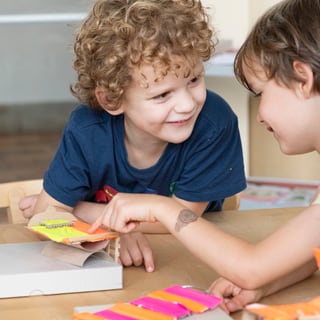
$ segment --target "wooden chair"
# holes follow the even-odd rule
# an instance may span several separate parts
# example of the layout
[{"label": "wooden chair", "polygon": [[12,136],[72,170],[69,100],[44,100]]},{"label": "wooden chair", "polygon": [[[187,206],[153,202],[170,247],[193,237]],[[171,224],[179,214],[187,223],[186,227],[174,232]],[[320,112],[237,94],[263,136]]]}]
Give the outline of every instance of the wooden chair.
[{"label": "wooden chair", "polygon": [[4,208],[7,214],[7,219],[9,223],[14,224],[27,224],[28,219],[25,219],[18,205],[20,200],[24,197],[28,195],[37,194],[41,192],[42,186],[42,179],[37,179],[33,180],[26,180],[3,183],[0,183],[0,208]]},{"label": "wooden chair", "polygon": [[223,211],[232,210],[238,210],[238,209],[240,205],[240,194],[236,194],[234,195],[229,197],[225,199],[224,203],[223,204],[222,209]]}]

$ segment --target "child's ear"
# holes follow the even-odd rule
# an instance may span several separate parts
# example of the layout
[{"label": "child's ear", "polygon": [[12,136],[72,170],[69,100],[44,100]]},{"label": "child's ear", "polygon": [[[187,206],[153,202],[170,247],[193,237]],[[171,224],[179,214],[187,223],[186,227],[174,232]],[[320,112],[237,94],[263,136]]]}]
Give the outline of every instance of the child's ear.
[{"label": "child's ear", "polygon": [[123,111],[122,105],[115,110],[110,109],[108,108],[108,104],[106,98],[106,93],[104,89],[100,87],[97,87],[95,90],[95,95],[98,102],[103,109],[112,115],[118,115],[124,112]]},{"label": "child's ear", "polygon": [[293,63],[293,67],[296,74],[301,80],[298,84],[298,88],[305,98],[309,98],[313,91],[314,82],[314,78],[313,73],[311,67],[307,64],[300,61],[294,61]]}]

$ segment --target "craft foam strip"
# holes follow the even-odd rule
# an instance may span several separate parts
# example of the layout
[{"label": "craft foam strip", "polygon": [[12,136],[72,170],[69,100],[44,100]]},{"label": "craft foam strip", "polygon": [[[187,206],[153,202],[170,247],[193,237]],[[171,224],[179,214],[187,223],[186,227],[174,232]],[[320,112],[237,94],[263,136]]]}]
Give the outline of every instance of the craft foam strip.
[{"label": "craft foam strip", "polygon": [[48,228],[44,226],[32,226],[31,229],[40,233],[46,236],[50,239],[56,242],[63,242],[65,238],[71,238],[75,237],[86,236],[86,233],[83,232],[72,227],[67,226],[63,226],[58,228]]},{"label": "craft foam strip", "polygon": [[207,307],[211,309],[216,307],[221,303],[221,299],[217,297],[190,288],[178,286],[173,286],[168,288],[164,289],[164,291],[183,297],[187,298],[200,303],[207,306]]},{"label": "craft foam strip", "polygon": [[72,226],[64,226],[53,228],[48,228],[42,225],[35,225],[28,228],[56,242],[62,242],[67,244],[80,243],[85,241],[92,242],[105,240],[119,237],[118,234],[101,228],[97,229],[94,233],[88,233],[89,227],[90,229],[90,224],[85,223],[81,221],[74,221]]},{"label": "craft foam strip", "polygon": [[167,315],[172,316],[176,319],[182,317],[189,315],[191,313],[188,309],[181,305],[175,303],[149,297],[143,297],[130,301],[131,304],[147,309]]},{"label": "craft foam strip", "polygon": [[74,222],[70,220],[66,219],[52,219],[48,220],[45,220],[40,224],[48,228],[55,228],[65,226],[72,226]]},{"label": "craft foam strip", "polygon": [[[105,320],[105,319],[120,320],[136,320],[138,319],[134,318],[124,315],[114,312],[108,309],[94,313],[98,316],[100,317]],[[92,320],[94,320],[93,318]]]},{"label": "craft foam strip", "polygon": [[109,310],[113,311],[122,315],[132,316],[137,319],[142,320],[174,320],[174,318],[170,316],[166,315],[142,308],[133,305],[128,303],[116,303],[115,305],[108,309]]},{"label": "craft foam strip", "polygon": [[168,292],[161,290],[160,290],[149,293],[147,296],[154,298],[181,304],[191,311],[197,313],[201,313],[208,310],[207,306],[194,301]]},{"label": "craft foam strip", "polygon": [[318,248],[314,248],[313,250],[313,254],[314,254],[317,264],[317,265],[320,270],[320,249]]}]

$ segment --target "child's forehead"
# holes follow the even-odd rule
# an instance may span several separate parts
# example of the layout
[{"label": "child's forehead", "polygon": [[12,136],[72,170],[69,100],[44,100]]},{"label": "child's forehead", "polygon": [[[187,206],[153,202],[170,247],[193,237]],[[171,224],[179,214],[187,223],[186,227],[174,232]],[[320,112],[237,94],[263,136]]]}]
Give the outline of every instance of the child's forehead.
[{"label": "child's forehead", "polygon": [[250,76],[249,75],[254,78],[263,79],[267,79],[265,67],[256,59],[254,59],[248,62],[244,62],[243,67],[243,71],[246,76]]},{"label": "child's forehead", "polygon": [[184,59],[179,57],[177,58],[173,58],[170,62],[166,64],[156,63],[143,63],[137,66],[131,67],[131,75],[133,80],[139,82],[156,82],[162,79],[169,74],[173,74],[177,77],[184,77],[193,76],[203,72],[203,64],[202,60],[198,59]]}]

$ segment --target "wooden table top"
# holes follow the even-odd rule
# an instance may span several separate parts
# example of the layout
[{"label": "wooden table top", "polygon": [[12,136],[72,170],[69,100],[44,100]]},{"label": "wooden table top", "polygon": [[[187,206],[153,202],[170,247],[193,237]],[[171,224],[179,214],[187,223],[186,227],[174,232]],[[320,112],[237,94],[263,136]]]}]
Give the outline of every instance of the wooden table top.
[{"label": "wooden table top", "polygon": [[[189,284],[199,287],[206,288],[217,278],[218,274],[196,258],[180,243],[172,235],[148,235],[149,239],[154,252],[156,271],[152,273],[146,273],[143,267],[137,267],[123,268],[123,289],[118,290],[39,296],[0,299],[0,319],[13,320],[23,319],[42,320],[60,320],[71,319],[71,315],[75,306],[108,304],[120,301],[125,302],[144,295],[153,290],[161,289],[174,284]],[[262,238],[296,214],[301,211],[301,208],[288,208],[284,209],[273,209],[238,211],[230,211],[211,214],[206,214],[206,218],[225,230],[250,241],[257,241]],[[320,294],[320,277],[317,272],[314,276],[296,285],[263,299],[262,302],[273,304],[297,302],[310,299]],[[38,237],[20,225],[1,224],[0,229],[0,243],[5,243],[38,241]],[[231,315],[235,319],[240,319],[242,313],[238,312]]]}]

